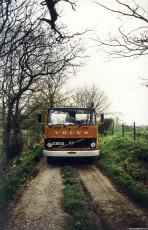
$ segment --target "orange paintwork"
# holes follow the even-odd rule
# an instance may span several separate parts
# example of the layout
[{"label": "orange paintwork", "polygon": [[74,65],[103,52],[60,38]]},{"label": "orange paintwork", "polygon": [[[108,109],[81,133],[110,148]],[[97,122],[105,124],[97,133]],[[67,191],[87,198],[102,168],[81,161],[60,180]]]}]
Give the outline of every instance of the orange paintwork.
[{"label": "orange paintwork", "polygon": [[96,138],[97,136],[97,126],[65,126],[67,127],[61,126],[57,127],[55,126],[47,127],[49,126],[45,125],[45,138]]},{"label": "orange paintwork", "polygon": [[[52,138],[59,138],[57,139],[70,138],[68,139],[72,138],[75,139],[80,138],[85,139],[89,138],[93,138],[97,140],[98,130],[97,123],[96,126],[48,126],[47,123],[47,118],[46,116],[45,129],[45,139]],[[82,150],[80,151],[90,150],[91,148],[87,147],[89,148],[71,148],[68,150],[74,151],[78,150],[76,151]],[[69,149],[65,148],[54,148],[51,150],[56,151],[64,151]],[[95,149],[99,148],[98,147],[98,141],[96,141],[96,145]]]}]

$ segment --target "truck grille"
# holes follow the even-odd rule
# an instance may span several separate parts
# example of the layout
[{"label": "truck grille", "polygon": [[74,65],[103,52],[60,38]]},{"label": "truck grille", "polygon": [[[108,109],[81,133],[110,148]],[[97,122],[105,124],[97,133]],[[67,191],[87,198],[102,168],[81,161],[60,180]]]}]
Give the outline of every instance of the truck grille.
[{"label": "truck grille", "polygon": [[[72,148],[89,148],[91,147],[91,143],[94,142],[96,143],[96,140],[93,138],[89,138],[85,139],[81,138],[76,139],[62,138],[64,139],[60,138],[58,140],[58,138],[56,139],[45,139],[45,149],[51,149],[52,151],[52,148],[60,148],[62,152],[62,148],[69,148],[67,149]],[[50,145],[49,143],[51,143],[51,147]]]}]

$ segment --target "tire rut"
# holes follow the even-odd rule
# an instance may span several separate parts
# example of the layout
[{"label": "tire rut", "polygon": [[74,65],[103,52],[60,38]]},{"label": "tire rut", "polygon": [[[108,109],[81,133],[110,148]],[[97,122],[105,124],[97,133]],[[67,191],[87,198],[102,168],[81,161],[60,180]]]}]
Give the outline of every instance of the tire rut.
[{"label": "tire rut", "polygon": [[44,157],[37,167],[39,171],[37,176],[32,180],[27,183],[27,188],[25,188],[17,202],[13,200],[10,203],[8,207],[9,212],[7,211],[0,220],[0,229],[3,230],[28,230],[26,229],[33,230],[64,230],[64,220],[66,215],[63,211],[61,207],[61,203],[62,191],[63,187],[61,173],[61,167],[47,164]]},{"label": "tire rut", "polygon": [[83,165],[75,167],[79,181],[82,186],[84,192],[88,198],[89,202],[91,202],[93,211],[97,217],[101,222],[104,230],[126,230],[130,228],[148,228],[148,212],[146,209],[140,208],[135,204],[126,196],[123,194],[119,193],[115,187],[107,177],[103,175],[99,169],[93,165]]}]

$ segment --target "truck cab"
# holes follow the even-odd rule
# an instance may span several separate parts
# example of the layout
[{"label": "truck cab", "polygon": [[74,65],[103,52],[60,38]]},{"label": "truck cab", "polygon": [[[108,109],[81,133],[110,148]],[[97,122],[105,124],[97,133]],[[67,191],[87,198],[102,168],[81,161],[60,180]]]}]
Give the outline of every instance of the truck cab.
[{"label": "truck cab", "polygon": [[95,109],[93,108],[66,107],[57,108],[49,108],[47,113],[45,125],[45,131],[44,146],[43,155],[47,157],[47,161],[50,162],[50,158],[54,157],[70,157],[68,158],[75,157],[84,157],[88,158],[89,157],[93,158],[99,155],[98,144],[98,130],[97,126]]}]

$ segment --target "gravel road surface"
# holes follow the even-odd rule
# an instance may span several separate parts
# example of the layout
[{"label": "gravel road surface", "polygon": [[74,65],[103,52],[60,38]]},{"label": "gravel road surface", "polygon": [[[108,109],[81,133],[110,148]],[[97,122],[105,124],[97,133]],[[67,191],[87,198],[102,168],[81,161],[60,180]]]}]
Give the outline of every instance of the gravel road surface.
[{"label": "gravel road surface", "polygon": [[[34,171],[38,172],[36,176],[25,183],[18,191],[13,200],[9,203],[8,207],[0,216],[0,230],[65,230],[65,218],[67,214],[63,212],[61,205],[61,201],[63,194],[63,189],[64,187],[62,183],[61,168],[65,165],[55,164],[48,165],[44,157]],[[127,196],[118,190],[116,186],[94,165],[75,163],[72,165],[75,169],[77,179],[89,203],[90,210],[87,210],[96,222],[100,223],[101,229],[104,230],[127,230],[131,228],[148,228],[148,211],[139,207],[130,200]]]},{"label": "gravel road surface", "polygon": [[61,168],[58,166],[48,165],[46,162],[46,158],[43,158],[39,165],[37,166],[36,170],[40,170],[39,171],[36,177],[27,183],[28,187],[24,189],[23,193],[17,201],[13,200],[10,204],[6,213],[3,217],[0,218],[0,229],[5,230],[59,230],[63,230],[64,220],[65,215],[61,207],[61,199],[63,186],[62,181],[61,172]]},{"label": "gravel road surface", "polygon": [[93,206],[94,211],[98,214],[98,218],[101,220],[103,228],[109,230],[126,230],[130,228],[148,228],[148,211],[144,209],[140,208],[135,204],[124,194],[120,193],[106,176],[102,174],[102,173],[98,168],[93,165],[88,165],[84,166],[81,165],[76,167],[78,178],[82,186],[84,191],[88,197]]}]

